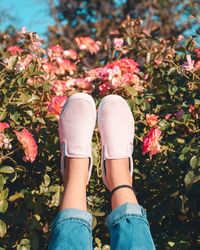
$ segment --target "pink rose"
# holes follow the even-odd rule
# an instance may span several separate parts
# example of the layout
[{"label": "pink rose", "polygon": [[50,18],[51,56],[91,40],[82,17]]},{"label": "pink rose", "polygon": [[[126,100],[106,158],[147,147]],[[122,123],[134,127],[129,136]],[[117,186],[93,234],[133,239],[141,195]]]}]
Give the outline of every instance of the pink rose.
[{"label": "pink rose", "polygon": [[3,132],[5,130],[3,129],[9,128],[9,124],[5,122],[0,122],[0,132]]},{"label": "pink rose", "polygon": [[24,50],[17,46],[11,46],[7,48],[7,51],[12,55],[21,55],[21,54]]},{"label": "pink rose", "polygon": [[37,148],[38,148],[36,143],[31,133],[25,128],[20,132],[19,132],[15,130],[14,131],[19,141],[23,146],[24,148],[25,156],[23,158],[24,161],[28,161],[33,162],[35,159],[37,155]]},{"label": "pink rose", "polygon": [[65,103],[67,99],[67,97],[65,96],[54,96],[51,101],[51,102],[48,103],[48,111],[49,113],[55,115],[58,119],[61,112],[62,108]]},{"label": "pink rose", "polygon": [[200,57],[200,48],[196,48],[195,51],[196,54],[199,59]]},{"label": "pink rose", "polygon": [[156,125],[158,121],[158,116],[157,116],[153,114],[149,115],[151,114],[146,114],[146,121],[148,126],[152,127]]},{"label": "pink rose", "polygon": [[142,153],[143,155],[147,153],[149,153],[150,157],[151,159],[153,155],[157,154],[161,149],[161,145],[160,147],[159,141],[161,137],[161,133],[162,133],[159,127],[154,127],[156,128],[151,128],[148,133],[144,138],[143,140]]}]

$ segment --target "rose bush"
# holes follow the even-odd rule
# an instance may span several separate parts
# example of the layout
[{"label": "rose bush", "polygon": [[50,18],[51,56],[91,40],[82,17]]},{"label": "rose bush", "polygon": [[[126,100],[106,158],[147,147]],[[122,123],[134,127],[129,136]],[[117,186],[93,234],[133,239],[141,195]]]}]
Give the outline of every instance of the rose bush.
[{"label": "rose bush", "polygon": [[[186,40],[175,38],[168,40],[154,36],[140,25],[140,22],[127,18],[108,40],[105,36],[100,42],[88,37],[77,37],[74,41],[77,46],[75,51],[70,48],[63,48],[59,45],[52,46],[46,49],[42,45],[43,41],[35,33],[27,32],[24,28],[18,33],[11,35],[0,33],[0,60],[0,165],[0,249],[47,249],[50,232],[50,224],[58,211],[59,202],[63,189],[60,172],[60,150],[57,121],[62,107],[69,96],[76,92],[85,92],[91,94],[95,99],[97,105],[103,96],[112,93],[122,95],[128,102],[135,118],[136,134],[134,145],[134,185],[139,201],[148,211],[148,216],[157,249],[197,249],[200,241],[197,224],[199,214],[200,154],[200,130],[199,126],[200,118],[200,66],[199,51],[193,38]],[[94,167],[88,190],[88,209],[93,215],[93,232],[95,249],[109,249],[109,243],[108,232],[104,225],[104,218],[110,211],[108,194],[101,180],[100,163],[100,139],[98,129],[95,129],[93,144]],[[101,54],[101,59],[97,59],[97,54]]]}]

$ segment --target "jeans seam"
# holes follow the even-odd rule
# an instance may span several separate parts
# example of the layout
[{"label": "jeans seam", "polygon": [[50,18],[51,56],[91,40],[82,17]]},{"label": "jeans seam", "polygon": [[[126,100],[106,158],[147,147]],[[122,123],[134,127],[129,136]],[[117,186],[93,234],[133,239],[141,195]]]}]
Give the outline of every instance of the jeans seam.
[{"label": "jeans seam", "polygon": [[80,223],[85,225],[89,232],[91,233],[93,231],[91,231],[89,223],[88,223],[85,221],[81,219],[75,218],[65,218],[67,219],[62,219],[62,221],[56,223],[58,224],[56,226],[52,228],[52,231],[58,230],[56,229],[63,224],[68,221],[72,221]]},{"label": "jeans seam", "polygon": [[116,219],[112,222],[111,226],[113,226],[120,221],[124,219],[132,217],[133,218],[141,219],[142,220],[149,226],[149,224],[146,218],[145,219],[142,215],[130,214],[125,214],[121,216]]}]

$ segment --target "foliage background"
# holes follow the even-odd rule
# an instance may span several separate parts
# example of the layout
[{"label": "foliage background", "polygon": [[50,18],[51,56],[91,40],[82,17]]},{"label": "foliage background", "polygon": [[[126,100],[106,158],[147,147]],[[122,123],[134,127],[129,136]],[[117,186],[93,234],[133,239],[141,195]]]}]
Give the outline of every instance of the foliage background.
[{"label": "foliage background", "polygon": [[[144,14],[144,5],[127,2],[126,10],[132,11],[127,6],[132,6],[133,12],[141,8],[141,16],[144,20],[142,24],[139,20],[134,20],[129,17],[121,23],[124,15],[118,18],[114,15],[107,21],[105,12],[100,8],[100,22],[89,23],[81,23],[85,16],[81,16],[77,9],[78,1],[70,1],[68,4],[61,0],[57,10],[52,5],[52,11],[58,10],[57,26],[49,28],[49,44],[54,45],[59,42],[66,49],[75,49],[79,55],[79,60],[72,61],[77,65],[77,69],[72,73],[75,78],[84,77],[87,70],[105,65],[111,61],[126,57],[134,59],[140,66],[139,80],[144,88],[143,92],[136,91],[133,86],[124,86],[112,90],[108,93],[117,93],[125,97],[130,105],[136,121],[136,138],[134,142],[134,185],[139,201],[147,210],[153,236],[158,249],[199,249],[199,192],[200,142],[199,138],[200,94],[199,82],[200,76],[199,68],[195,66],[199,59],[198,55],[195,51],[195,37],[183,38],[178,35],[183,32],[184,26],[174,27],[175,21],[168,25],[169,32],[165,34],[162,21],[167,22],[166,18],[160,18],[156,23],[153,19],[150,26]],[[0,249],[47,249],[50,232],[50,224],[58,210],[59,201],[63,188],[59,169],[60,163],[60,151],[56,117],[48,112],[48,104],[55,95],[51,88],[53,80],[57,79],[66,81],[71,73],[67,71],[61,74],[52,74],[45,71],[43,65],[42,58],[47,57],[47,50],[40,47],[33,51],[32,44],[41,40],[33,33],[27,33],[21,41],[17,40],[18,34],[11,34],[1,33],[0,60],[0,104],[0,122],[9,122],[10,126],[4,133],[10,140],[12,148],[3,148],[0,152]],[[93,235],[96,249],[108,249],[109,241],[108,232],[104,225],[104,218],[110,212],[109,197],[101,179],[100,166],[100,142],[97,128],[94,134],[93,143],[94,166],[92,176],[88,190],[88,208],[94,216]],[[141,154],[142,140],[149,129],[144,115],[149,113],[156,114],[159,118],[159,125],[163,133],[161,143],[162,151],[151,159]],[[24,127],[31,131],[38,145],[38,156],[33,163],[22,161],[23,150],[13,133],[13,129],[20,130]],[[75,36],[89,35],[102,43],[100,52],[94,55],[79,49],[74,41]],[[163,6],[164,2],[167,7],[170,1],[158,2],[156,7],[151,5],[151,1],[147,1],[149,9],[153,13],[154,7],[162,17],[161,7],[166,11],[171,11]],[[25,60],[30,52],[36,56],[23,70],[16,70],[17,63]],[[11,56],[7,50],[9,46],[18,44],[24,51],[21,55]],[[101,81],[93,81],[95,88],[91,94],[95,99],[97,106],[102,97],[97,89]],[[113,38],[124,38],[124,49],[116,50],[113,45]],[[95,1],[82,1],[85,5],[86,12],[98,7]],[[78,87],[66,90],[65,97],[77,92],[89,90]],[[189,70],[185,67],[187,54],[191,55],[194,67]],[[71,20],[67,26],[62,26],[60,22],[64,17]],[[58,26],[62,28],[62,32],[56,36]],[[116,12],[121,13],[122,6],[116,8]],[[94,25],[100,29],[91,30]],[[196,10],[194,1],[192,11]],[[62,14],[63,9],[70,10]],[[74,26],[72,20],[78,21]],[[170,119],[165,116],[171,114]],[[175,8],[177,3],[173,0]]]}]

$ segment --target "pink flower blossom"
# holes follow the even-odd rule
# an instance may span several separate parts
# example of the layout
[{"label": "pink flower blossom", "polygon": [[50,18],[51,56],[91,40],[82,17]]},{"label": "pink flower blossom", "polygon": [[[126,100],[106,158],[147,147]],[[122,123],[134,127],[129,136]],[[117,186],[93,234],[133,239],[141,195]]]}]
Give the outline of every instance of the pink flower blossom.
[{"label": "pink flower blossom", "polygon": [[108,79],[110,82],[113,89],[114,87],[114,89],[120,86],[121,84],[122,86],[122,73],[119,67],[120,66],[116,66],[111,69],[107,69],[108,75]]},{"label": "pink flower blossom", "polygon": [[91,92],[93,90],[92,83],[84,78],[80,78],[76,79],[75,85],[79,88],[85,90],[87,90]]},{"label": "pink flower blossom", "polygon": [[60,45],[56,44],[58,45],[54,45],[50,47],[47,49],[47,53],[49,57],[58,57],[62,56],[64,50],[63,49]]},{"label": "pink flower blossom", "polygon": [[18,72],[20,72],[27,68],[33,59],[33,55],[32,54],[28,54],[28,55],[25,56],[27,57],[19,57],[19,59],[15,66],[15,70]]},{"label": "pink flower blossom", "polygon": [[184,38],[184,37],[181,33],[178,37],[178,40],[179,42],[183,40]]},{"label": "pink flower blossom", "polygon": [[25,155],[23,158],[24,161],[28,161],[32,162],[34,161],[36,157],[38,152],[37,153],[37,148],[38,148],[36,143],[31,133],[25,128],[20,132],[19,132],[15,130],[14,131],[17,137],[19,142],[22,144],[24,149]]},{"label": "pink flower blossom", "polygon": [[183,66],[186,71],[192,71],[194,68],[194,60],[191,59],[191,55],[187,54],[189,55],[186,55],[187,62],[184,63]]},{"label": "pink flower blossom", "polygon": [[92,38],[88,37],[77,37],[76,36],[75,41],[77,44],[80,50],[86,50],[90,52],[91,54],[95,54],[100,50],[100,46],[102,44],[98,41],[94,41]]},{"label": "pink flower blossom", "polygon": [[24,50],[17,46],[11,46],[7,48],[7,51],[12,55],[21,55],[21,54]]},{"label": "pink flower blossom", "polygon": [[156,128],[151,128],[148,132],[148,134],[144,137],[143,141],[142,152],[143,155],[147,153],[149,153],[151,159],[153,158],[151,157],[161,151],[161,147],[159,143],[161,136],[161,131],[159,127],[154,127]]},{"label": "pink flower blossom", "polygon": [[101,84],[99,87],[99,91],[101,96],[103,96],[107,94],[111,89],[109,82],[108,82]]},{"label": "pink flower blossom", "polygon": [[196,61],[195,64],[195,70],[199,69],[200,67],[200,60],[198,61]]},{"label": "pink flower blossom", "polygon": [[156,125],[158,121],[158,116],[157,116],[153,114],[146,114],[146,121],[148,126],[152,127]]},{"label": "pink flower blossom", "polygon": [[195,109],[194,105],[190,104],[189,107],[189,112],[192,113]]},{"label": "pink flower blossom", "polygon": [[67,99],[67,97],[65,96],[54,96],[51,101],[51,102],[48,103],[48,111],[49,113],[55,115],[58,119],[61,112],[62,108],[65,103]]},{"label": "pink flower blossom", "polygon": [[123,38],[114,38],[113,42],[114,46],[114,47],[116,50],[120,50],[123,45],[124,41]]},{"label": "pink flower blossom", "polygon": [[29,50],[33,52],[37,51],[40,47],[41,46],[41,42],[39,41],[34,41],[33,43],[28,46]]},{"label": "pink flower blossom", "polygon": [[58,74],[66,74],[64,73],[69,72],[71,74],[75,73],[73,72],[76,71],[76,65],[70,61],[71,60],[58,58],[57,57],[56,62],[57,62],[59,67],[55,70],[55,73]]},{"label": "pink flower blossom", "polygon": [[118,66],[123,73],[138,73],[139,71],[139,66],[137,62],[136,62],[132,59],[126,58],[122,58],[124,59],[116,60],[110,63],[105,66],[107,69],[111,69],[115,67],[116,66]]},{"label": "pink flower blossom", "polygon": [[57,96],[62,96],[65,92],[67,87],[66,86],[66,82],[61,80],[54,80],[51,82],[52,88],[50,88],[54,91]]},{"label": "pink flower blossom", "polygon": [[196,48],[195,51],[196,54],[199,59],[200,57],[200,48]]},{"label": "pink flower blossom", "polygon": [[169,120],[172,116],[172,114],[166,114],[165,117],[166,120]]},{"label": "pink flower blossom", "polygon": [[63,52],[63,56],[66,58],[73,59],[71,60],[76,60],[78,56],[76,51],[74,50],[66,50]]},{"label": "pink flower blossom", "polygon": [[0,148],[11,149],[12,147],[12,146],[10,142],[11,140],[7,138],[5,134],[4,133],[0,133]]},{"label": "pink flower blossom", "polygon": [[10,127],[8,123],[4,122],[0,122],[0,132],[1,132],[5,131],[3,130]]}]

